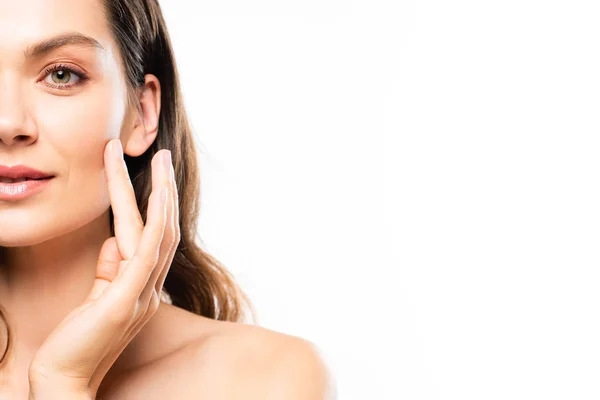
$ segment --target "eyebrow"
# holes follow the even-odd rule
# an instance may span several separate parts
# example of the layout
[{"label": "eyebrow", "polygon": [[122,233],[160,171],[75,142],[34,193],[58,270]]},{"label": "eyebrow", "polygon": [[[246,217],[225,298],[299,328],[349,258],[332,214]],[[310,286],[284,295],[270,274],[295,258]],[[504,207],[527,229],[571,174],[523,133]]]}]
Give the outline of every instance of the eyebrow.
[{"label": "eyebrow", "polygon": [[87,47],[96,48],[105,51],[102,45],[95,39],[80,33],[75,32],[73,33],[67,33],[58,35],[42,41],[27,47],[24,53],[25,58],[38,58],[58,48],[69,45],[74,45],[82,47]]}]

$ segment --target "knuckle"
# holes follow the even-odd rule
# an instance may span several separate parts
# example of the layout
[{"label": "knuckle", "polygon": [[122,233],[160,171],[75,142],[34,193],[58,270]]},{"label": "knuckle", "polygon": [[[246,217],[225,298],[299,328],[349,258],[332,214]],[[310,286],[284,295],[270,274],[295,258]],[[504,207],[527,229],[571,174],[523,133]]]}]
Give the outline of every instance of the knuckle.
[{"label": "knuckle", "polygon": [[96,279],[102,279],[106,280],[110,282],[116,277],[118,273],[119,263],[113,260],[109,260],[99,259],[97,264],[96,273]]},{"label": "knuckle", "polygon": [[155,289],[153,289],[148,307],[148,311],[149,313],[154,314],[158,309],[160,305],[160,297]]},{"label": "knuckle", "polygon": [[142,298],[138,298],[136,302],[136,306],[135,311],[132,318],[132,325],[137,323],[138,325],[139,321],[143,320],[146,314],[147,314],[148,304],[148,300],[145,302],[142,301]]},{"label": "knuckle", "polygon": [[163,238],[161,248],[162,250],[163,248],[166,253],[170,252],[176,244],[176,239],[172,234],[165,232]]},{"label": "knuckle", "polygon": [[176,236],[170,236],[168,242],[169,250],[171,250],[177,245],[178,241]]},{"label": "knuckle", "polygon": [[118,182],[121,174],[121,166],[119,165],[114,165],[109,168],[112,168],[112,173],[108,173],[106,176],[107,181],[112,184],[113,183]]}]

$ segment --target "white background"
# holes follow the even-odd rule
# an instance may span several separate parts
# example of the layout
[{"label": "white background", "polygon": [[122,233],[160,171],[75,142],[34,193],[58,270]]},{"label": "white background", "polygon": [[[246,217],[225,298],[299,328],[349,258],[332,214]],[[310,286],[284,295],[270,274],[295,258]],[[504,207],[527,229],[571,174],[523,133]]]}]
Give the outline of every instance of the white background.
[{"label": "white background", "polygon": [[208,250],[228,267],[258,308],[260,326],[309,339],[321,348],[337,382],[339,399],[488,399],[596,399],[600,397],[599,249],[600,233],[600,78],[600,8],[595,1],[370,1],[348,0],[162,1],[182,77],[185,99],[201,148],[202,185],[200,234]]}]

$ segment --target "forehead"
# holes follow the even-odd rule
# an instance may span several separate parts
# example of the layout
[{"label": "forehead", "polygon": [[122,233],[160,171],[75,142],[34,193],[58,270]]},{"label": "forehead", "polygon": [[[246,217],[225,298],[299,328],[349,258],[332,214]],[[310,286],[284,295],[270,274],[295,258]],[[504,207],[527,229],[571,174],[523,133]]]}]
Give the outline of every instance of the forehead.
[{"label": "forehead", "polygon": [[0,0],[0,57],[24,57],[23,53],[28,47],[48,38],[69,32],[77,32],[94,38],[109,52],[114,46],[110,34],[108,24],[105,19],[102,0]]}]

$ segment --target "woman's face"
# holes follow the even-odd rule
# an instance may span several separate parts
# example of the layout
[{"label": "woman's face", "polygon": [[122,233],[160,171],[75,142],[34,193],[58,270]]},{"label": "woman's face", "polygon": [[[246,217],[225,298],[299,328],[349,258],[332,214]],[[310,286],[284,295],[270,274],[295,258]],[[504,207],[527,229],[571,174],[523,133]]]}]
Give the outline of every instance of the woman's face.
[{"label": "woman's face", "polygon": [[[111,37],[100,0],[0,0],[0,165],[9,166],[22,164],[56,176],[40,192],[20,200],[0,200],[0,246],[7,247],[33,245],[72,231],[97,219],[106,213],[110,205],[105,177],[103,156],[106,143],[113,138],[126,139],[129,110],[126,105],[126,91],[116,44]],[[80,34],[97,40],[99,46],[71,36],[72,43],[60,47],[36,45],[60,36]]]}]

